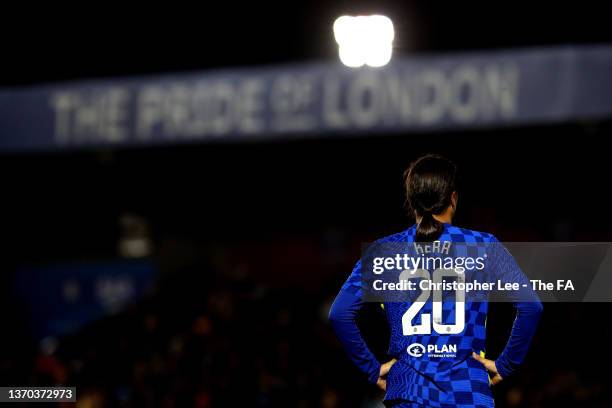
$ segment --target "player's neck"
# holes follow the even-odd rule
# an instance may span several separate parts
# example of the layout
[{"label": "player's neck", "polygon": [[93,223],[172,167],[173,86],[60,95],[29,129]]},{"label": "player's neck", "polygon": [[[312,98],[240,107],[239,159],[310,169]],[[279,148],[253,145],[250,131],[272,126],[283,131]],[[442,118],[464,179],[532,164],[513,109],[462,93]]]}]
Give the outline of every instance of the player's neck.
[{"label": "player's neck", "polygon": [[[434,219],[442,223],[448,224],[452,224],[452,219],[454,214],[452,208],[449,206],[443,213],[439,214],[434,214],[432,215]],[[416,218],[417,223],[421,222],[422,217],[418,216]]]},{"label": "player's neck", "polygon": [[442,223],[449,224],[453,223],[452,222],[452,213],[449,208],[448,210],[443,213],[439,215],[432,215],[434,219]]}]

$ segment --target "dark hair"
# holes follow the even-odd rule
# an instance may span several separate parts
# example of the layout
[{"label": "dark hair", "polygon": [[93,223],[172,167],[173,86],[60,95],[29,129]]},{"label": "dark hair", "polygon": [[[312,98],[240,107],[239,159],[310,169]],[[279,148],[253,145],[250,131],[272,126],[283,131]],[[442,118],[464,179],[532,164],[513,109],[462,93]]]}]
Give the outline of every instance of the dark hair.
[{"label": "dark hair", "polygon": [[449,160],[441,156],[429,154],[421,157],[413,162],[405,173],[405,184],[407,196],[407,202],[416,215],[422,218],[417,227],[416,236],[416,242],[430,242],[439,238],[443,231],[443,224],[432,217],[443,212],[451,203],[452,194],[456,189],[456,166]]}]

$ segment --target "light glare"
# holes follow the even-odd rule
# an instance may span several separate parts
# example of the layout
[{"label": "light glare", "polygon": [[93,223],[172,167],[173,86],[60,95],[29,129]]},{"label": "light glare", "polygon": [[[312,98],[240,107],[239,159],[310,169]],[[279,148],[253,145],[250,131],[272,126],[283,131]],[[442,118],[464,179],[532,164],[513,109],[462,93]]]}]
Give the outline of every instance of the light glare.
[{"label": "light glare", "polygon": [[334,35],[339,47],[339,57],[342,63],[350,67],[359,67],[365,65],[376,67],[384,66],[390,61],[392,53],[392,44],[394,37],[394,30],[392,22],[388,17],[380,15],[371,15],[369,16],[342,16],[336,19],[333,26]]}]

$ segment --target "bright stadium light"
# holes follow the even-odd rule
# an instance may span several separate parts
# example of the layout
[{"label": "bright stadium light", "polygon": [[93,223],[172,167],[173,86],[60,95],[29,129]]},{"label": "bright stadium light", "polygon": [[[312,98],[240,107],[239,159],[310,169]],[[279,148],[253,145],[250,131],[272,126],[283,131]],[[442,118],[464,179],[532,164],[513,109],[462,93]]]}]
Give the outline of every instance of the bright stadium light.
[{"label": "bright stadium light", "polygon": [[392,21],[387,16],[377,15],[372,15],[368,16],[342,16],[336,19],[333,26],[334,35],[339,47],[339,58],[344,65],[351,67],[359,67],[365,65],[373,67],[380,67],[385,65],[390,61],[392,53],[392,45],[394,37],[394,30]]}]

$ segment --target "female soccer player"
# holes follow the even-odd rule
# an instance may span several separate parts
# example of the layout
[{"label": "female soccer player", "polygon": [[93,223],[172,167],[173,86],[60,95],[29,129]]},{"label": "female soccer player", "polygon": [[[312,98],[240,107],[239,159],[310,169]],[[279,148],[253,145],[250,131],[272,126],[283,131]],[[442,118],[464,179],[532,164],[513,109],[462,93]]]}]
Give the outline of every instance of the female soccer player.
[{"label": "female soccer player", "polygon": [[[369,381],[386,391],[385,404],[396,408],[419,407],[493,407],[494,403],[490,387],[512,374],[524,359],[541,314],[542,306],[534,292],[528,294],[517,292],[507,294],[518,311],[507,345],[495,361],[485,358],[485,327],[488,305],[486,298],[475,299],[456,294],[452,302],[440,300],[442,295],[422,292],[417,300],[405,301],[385,301],[383,305],[391,331],[389,353],[394,359],[382,364],[376,359],[365,343],[356,324],[356,315],[365,302],[362,278],[362,260],[359,260],[331,307],[329,318],[338,337],[352,362],[366,375]],[[441,156],[427,155],[416,160],[405,173],[407,199],[417,223],[405,231],[378,240],[375,244],[407,244],[440,242],[447,245],[429,245],[429,248],[449,248],[452,244],[454,256],[477,249],[485,261],[483,271],[496,280],[522,284],[528,281],[512,257],[492,234],[464,229],[451,224],[457,207],[456,168],[454,164]],[[424,278],[449,274],[448,270],[436,271],[421,270],[413,277]],[[472,272],[465,272],[464,279],[474,278]],[[448,310],[450,302],[454,310]]]}]

